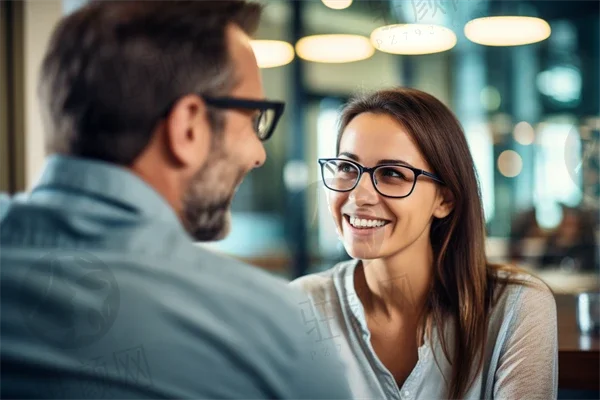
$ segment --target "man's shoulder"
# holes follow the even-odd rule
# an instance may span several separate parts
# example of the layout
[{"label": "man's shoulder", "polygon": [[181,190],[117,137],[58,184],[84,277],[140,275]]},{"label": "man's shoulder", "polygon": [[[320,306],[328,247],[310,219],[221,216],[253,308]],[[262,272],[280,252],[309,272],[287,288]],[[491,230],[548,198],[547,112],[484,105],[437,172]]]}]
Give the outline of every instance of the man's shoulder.
[{"label": "man's shoulder", "polygon": [[26,197],[26,193],[22,192],[16,194],[12,196],[7,193],[0,192],[0,221],[4,222],[4,218],[7,214],[9,210],[13,205],[22,200]]},{"label": "man's shoulder", "polygon": [[289,281],[282,277],[278,276],[271,272],[250,264],[246,262],[235,258],[229,255],[220,253],[214,250],[198,244],[194,244],[194,251],[197,258],[201,260],[203,266],[209,274],[218,279],[224,280],[235,286],[251,290],[262,289],[258,295],[279,295],[283,292],[290,292],[287,285]]},{"label": "man's shoulder", "polygon": [[194,250],[201,259],[200,274],[193,279],[198,279],[197,287],[204,293],[196,295],[190,292],[191,300],[202,303],[202,307],[209,307],[209,313],[218,317],[220,326],[224,327],[234,335],[239,335],[244,341],[252,343],[252,350],[247,350],[247,356],[262,359],[262,354],[268,354],[279,359],[280,365],[287,365],[289,361],[278,358],[286,354],[293,359],[302,359],[311,346],[302,315],[310,298],[305,293],[289,285],[289,281],[260,268],[243,262],[229,256],[217,253],[213,250],[199,246]]},{"label": "man's shoulder", "polygon": [[4,193],[0,193],[0,221],[3,221],[4,217],[10,206],[11,202],[11,200],[8,194]]},{"label": "man's shoulder", "polygon": [[289,280],[257,267],[227,255],[218,253],[203,246],[196,245],[194,251],[198,260],[203,273],[202,279],[207,279],[213,281],[212,290],[219,290],[222,300],[234,303],[240,311],[244,310],[248,318],[256,317],[262,315],[280,316],[292,313],[299,313],[300,304],[307,298],[301,291],[289,286]]}]

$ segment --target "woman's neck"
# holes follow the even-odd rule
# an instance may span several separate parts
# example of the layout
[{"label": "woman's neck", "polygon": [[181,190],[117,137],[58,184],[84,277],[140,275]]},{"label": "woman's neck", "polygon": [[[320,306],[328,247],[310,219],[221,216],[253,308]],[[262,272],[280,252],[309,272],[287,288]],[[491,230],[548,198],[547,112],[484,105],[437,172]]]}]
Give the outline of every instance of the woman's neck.
[{"label": "woman's neck", "polygon": [[415,320],[419,318],[427,300],[433,275],[433,254],[428,239],[422,243],[416,242],[409,247],[390,257],[361,261],[355,272],[355,288],[367,315],[371,314],[384,315],[390,320],[396,319]]}]

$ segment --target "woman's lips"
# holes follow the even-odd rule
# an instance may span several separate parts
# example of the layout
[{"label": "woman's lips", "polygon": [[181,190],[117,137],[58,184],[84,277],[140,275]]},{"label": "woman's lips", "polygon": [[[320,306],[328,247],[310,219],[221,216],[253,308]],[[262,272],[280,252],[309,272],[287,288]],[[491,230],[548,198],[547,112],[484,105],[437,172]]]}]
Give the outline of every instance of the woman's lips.
[{"label": "woman's lips", "polygon": [[382,232],[385,227],[391,223],[387,219],[385,224],[381,226],[367,227],[360,227],[360,228],[353,226],[350,222],[350,216],[346,214],[343,214],[343,225],[345,230],[350,232],[353,236],[360,237],[371,236],[377,233]]}]

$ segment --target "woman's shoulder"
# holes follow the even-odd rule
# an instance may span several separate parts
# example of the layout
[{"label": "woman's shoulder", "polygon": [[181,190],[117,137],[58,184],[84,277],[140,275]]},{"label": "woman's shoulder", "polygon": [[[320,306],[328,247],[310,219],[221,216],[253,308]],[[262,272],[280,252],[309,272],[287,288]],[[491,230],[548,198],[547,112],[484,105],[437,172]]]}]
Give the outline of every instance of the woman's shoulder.
[{"label": "woman's shoulder", "polygon": [[548,285],[541,279],[530,272],[514,268],[507,267],[505,268],[499,268],[492,273],[492,282],[495,286],[493,308],[496,315],[501,314],[502,319],[510,317],[517,322],[531,314],[543,314],[551,317],[556,315],[556,306],[554,294]]},{"label": "woman's shoulder", "polygon": [[[508,382],[517,374],[517,364],[522,364],[519,368],[523,370],[545,368],[552,364],[555,371],[558,339],[556,302],[552,290],[540,279],[529,272],[501,272],[496,284],[504,289],[492,311],[489,322],[487,335],[491,365],[495,365],[494,370],[499,382]],[[523,359],[528,361],[523,364]]]},{"label": "woman's shoulder", "polygon": [[335,291],[335,281],[342,278],[347,269],[353,264],[354,260],[350,260],[337,263],[332,268],[316,273],[306,275],[293,280],[288,284],[314,297],[321,297]]},{"label": "woman's shoulder", "polygon": [[495,289],[501,289],[505,287],[508,293],[513,294],[520,292],[538,292],[553,295],[550,288],[542,279],[538,277],[532,272],[524,270],[520,268],[509,266],[498,266],[493,269],[490,275],[493,284],[495,285]]}]

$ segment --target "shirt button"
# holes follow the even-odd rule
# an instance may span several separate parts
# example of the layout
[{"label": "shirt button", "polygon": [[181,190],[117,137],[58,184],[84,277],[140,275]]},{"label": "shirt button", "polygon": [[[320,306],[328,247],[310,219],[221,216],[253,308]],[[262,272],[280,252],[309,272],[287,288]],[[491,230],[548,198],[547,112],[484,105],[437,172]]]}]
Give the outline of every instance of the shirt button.
[{"label": "shirt button", "polygon": [[411,393],[407,390],[404,390],[403,395],[403,396],[408,397],[410,394]]}]

